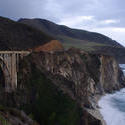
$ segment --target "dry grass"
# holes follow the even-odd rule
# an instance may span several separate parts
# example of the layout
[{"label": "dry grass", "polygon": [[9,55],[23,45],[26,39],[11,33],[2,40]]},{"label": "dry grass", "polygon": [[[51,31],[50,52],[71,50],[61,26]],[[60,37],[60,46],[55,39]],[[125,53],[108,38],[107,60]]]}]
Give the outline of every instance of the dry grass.
[{"label": "dry grass", "polygon": [[64,49],[62,44],[58,41],[57,40],[54,40],[50,41],[50,42],[45,44],[41,46],[36,47],[34,50],[35,52],[46,51],[46,52],[51,51],[59,51]]}]

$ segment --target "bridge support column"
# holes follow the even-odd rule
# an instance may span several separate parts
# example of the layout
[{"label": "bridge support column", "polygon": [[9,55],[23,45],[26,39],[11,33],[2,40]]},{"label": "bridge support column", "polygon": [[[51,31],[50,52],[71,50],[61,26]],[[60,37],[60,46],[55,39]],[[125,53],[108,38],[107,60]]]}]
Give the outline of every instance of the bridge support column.
[{"label": "bridge support column", "polygon": [[19,59],[20,57],[22,58],[30,53],[29,51],[24,52],[24,51],[22,52],[18,51],[14,52],[16,51],[4,51],[6,52],[2,51],[2,53],[0,50],[0,65],[3,71],[5,79],[5,90],[6,92],[10,92],[14,91],[17,87],[17,72],[19,71],[18,68]]}]

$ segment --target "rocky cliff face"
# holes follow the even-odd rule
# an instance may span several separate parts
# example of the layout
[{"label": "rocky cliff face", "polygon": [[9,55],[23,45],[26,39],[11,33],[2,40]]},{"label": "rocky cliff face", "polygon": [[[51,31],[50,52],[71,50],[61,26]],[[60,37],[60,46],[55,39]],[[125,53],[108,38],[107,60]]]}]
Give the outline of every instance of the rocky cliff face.
[{"label": "rocky cliff face", "polygon": [[89,54],[79,50],[75,49],[69,49],[71,50],[56,52],[45,52],[33,53],[27,57],[24,58],[20,63],[20,70],[18,74],[18,87],[16,91],[8,94],[2,91],[1,90],[0,97],[0,103],[10,107],[16,107],[25,111],[29,115],[33,115],[34,119],[38,121],[41,124],[48,125],[52,124],[53,125],[101,125],[103,124],[100,118],[92,112],[95,112],[97,108],[97,96],[102,95],[107,92],[112,92],[119,89],[124,86],[124,78],[122,73],[119,68],[117,63],[113,57],[102,55]]},{"label": "rocky cliff face", "polygon": [[[78,100],[81,104],[82,105],[87,104],[91,99],[89,101],[89,97],[93,97],[93,95],[98,94],[103,94],[106,92],[112,92],[119,89],[123,86],[124,86],[124,79],[120,80],[121,76],[119,76],[120,72],[119,67],[115,59],[112,57],[104,55],[94,55],[83,52],[78,50],[72,49],[65,52],[61,52],[47,53],[42,52],[38,54],[33,54],[34,62],[38,67],[39,69],[44,68],[47,72],[51,73],[50,80],[51,78],[52,81],[57,80],[57,76],[58,78],[67,80],[67,82],[63,83],[64,89],[65,92],[65,88],[69,88],[68,89],[67,93],[74,99],[74,98]],[[63,85],[61,80],[58,80],[61,82],[59,86]],[[35,58],[37,58],[37,62],[36,60]],[[70,93],[69,91],[70,88]]]},{"label": "rocky cliff face", "polygon": [[100,70],[101,74],[100,77],[100,82],[102,86],[102,88],[103,88],[105,92],[111,92],[111,91],[119,89],[121,86],[119,82],[119,69],[118,65],[116,61],[113,57],[105,56],[101,56],[100,58],[101,64]]}]

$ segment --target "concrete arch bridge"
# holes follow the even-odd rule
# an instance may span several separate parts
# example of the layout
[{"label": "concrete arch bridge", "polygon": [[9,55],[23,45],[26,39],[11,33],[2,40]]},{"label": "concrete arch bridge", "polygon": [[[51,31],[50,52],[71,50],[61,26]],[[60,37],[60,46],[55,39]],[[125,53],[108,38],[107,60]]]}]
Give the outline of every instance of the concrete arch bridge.
[{"label": "concrete arch bridge", "polygon": [[30,53],[30,51],[0,51],[0,66],[4,76],[5,83],[4,87],[5,85],[5,90],[6,92],[10,92],[14,91],[17,87],[17,76],[19,61],[19,59],[24,57],[25,56],[29,55]]}]

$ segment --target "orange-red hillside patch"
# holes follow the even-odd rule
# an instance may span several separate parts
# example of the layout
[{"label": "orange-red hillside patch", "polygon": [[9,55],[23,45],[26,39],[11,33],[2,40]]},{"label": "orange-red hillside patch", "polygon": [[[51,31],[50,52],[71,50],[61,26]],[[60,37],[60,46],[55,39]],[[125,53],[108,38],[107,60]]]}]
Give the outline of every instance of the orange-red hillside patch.
[{"label": "orange-red hillside patch", "polygon": [[54,40],[50,41],[50,42],[43,45],[39,46],[34,49],[35,52],[46,51],[46,52],[53,51],[59,51],[64,49],[62,44],[57,40]]}]

